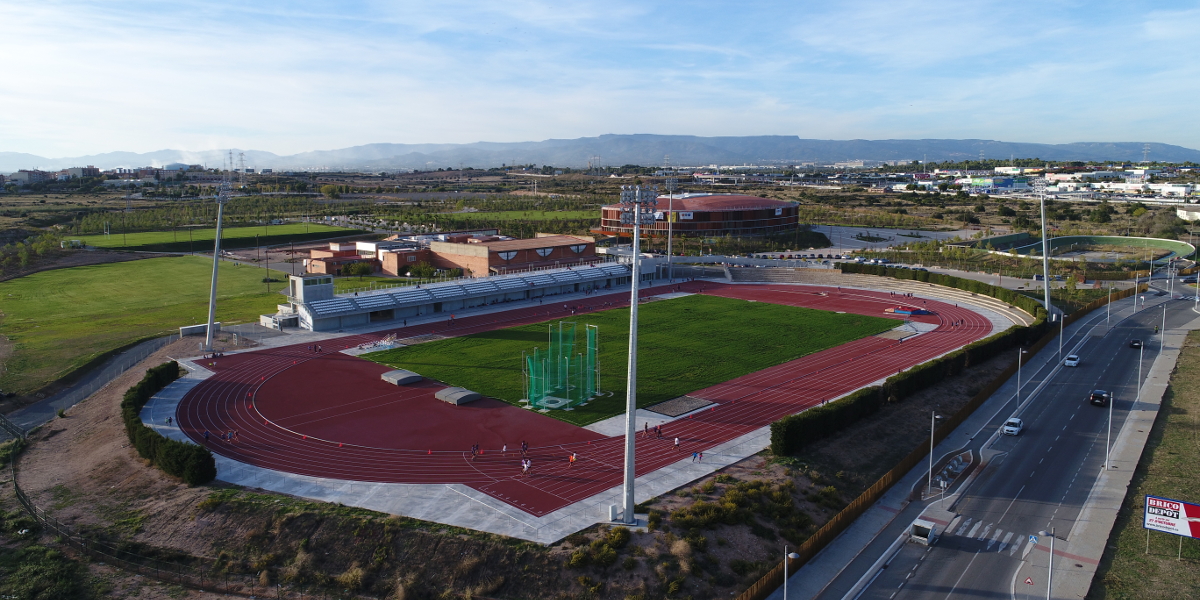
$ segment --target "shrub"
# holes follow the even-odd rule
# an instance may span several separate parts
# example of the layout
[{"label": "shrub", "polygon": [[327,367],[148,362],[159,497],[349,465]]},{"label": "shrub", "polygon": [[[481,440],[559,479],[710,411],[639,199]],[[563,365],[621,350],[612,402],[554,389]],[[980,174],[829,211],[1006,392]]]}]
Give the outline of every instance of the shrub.
[{"label": "shrub", "polygon": [[617,553],[612,547],[605,544],[600,547],[594,554],[592,560],[597,564],[605,567],[610,566],[616,562],[618,557]]},{"label": "shrub", "polygon": [[631,540],[631,535],[627,527],[615,527],[607,534],[607,543],[612,547],[616,549],[622,548]]},{"label": "shrub", "polygon": [[590,557],[587,552],[581,549],[573,552],[568,560],[567,565],[570,568],[581,568],[587,565]]},{"label": "shrub", "polygon": [[139,416],[141,410],[154,395],[180,376],[178,362],[172,361],[149,369],[143,379],[126,391],[120,406],[128,438],[138,454],[168,474],[180,478],[189,485],[201,485],[214,479],[216,475],[215,459],[207,448],[166,438],[143,424]]}]

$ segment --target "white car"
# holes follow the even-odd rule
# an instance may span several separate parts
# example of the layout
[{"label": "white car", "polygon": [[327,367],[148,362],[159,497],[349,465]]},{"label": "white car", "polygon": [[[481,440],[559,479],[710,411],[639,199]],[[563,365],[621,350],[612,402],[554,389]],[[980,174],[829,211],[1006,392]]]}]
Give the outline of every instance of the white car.
[{"label": "white car", "polygon": [[1064,366],[1069,367],[1078,367],[1080,360],[1079,356],[1075,355],[1068,355],[1064,360]]},{"label": "white car", "polygon": [[1001,434],[1008,435],[1017,436],[1023,431],[1023,423],[1021,419],[1015,417],[1011,417],[1001,426]]}]

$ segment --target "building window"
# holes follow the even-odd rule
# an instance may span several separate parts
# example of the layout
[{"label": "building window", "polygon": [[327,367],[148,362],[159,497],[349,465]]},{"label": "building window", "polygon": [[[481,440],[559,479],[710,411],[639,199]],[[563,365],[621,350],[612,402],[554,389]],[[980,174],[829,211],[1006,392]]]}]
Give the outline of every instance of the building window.
[{"label": "building window", "polygon": [[518,253],[517,251],[505,251],[503,252],[498,252],[497,255],[500,258],[505,261],[509,261],[516,257]]},{"label": "building window", "polygon": [[538,255],[544,258],[549,256],[553,252],[553,248],[539,248],[535,250]]},{"label": "building window", "polygon": [[581,244],[575,245],[570,246],[571,251],[577,254],[581,253],[587,248],[587,244]]}]

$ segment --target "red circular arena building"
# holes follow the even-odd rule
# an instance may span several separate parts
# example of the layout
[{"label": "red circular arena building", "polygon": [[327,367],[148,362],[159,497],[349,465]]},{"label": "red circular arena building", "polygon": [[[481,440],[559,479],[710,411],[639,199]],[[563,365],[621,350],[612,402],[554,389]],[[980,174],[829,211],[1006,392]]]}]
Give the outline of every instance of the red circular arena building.
[{"label": "red circular arena building", "polygon": [[[673,199],[666,196],[659,196],[657,209],[661,214],[658,221],[652,225],[641,227],[645,235],[666,235],[668,227],[668,213],[675,213],[673,233],[677,235],[710,237],[727,235],[740,236],[759,236],[794,230],[798,224],[798,205],[793,202],[736,194],[713,194],[694,193],[674,195]],[[620,204],[602,206],[600,233],[630,235],[632,226],[622,224],[620,220]]]}]

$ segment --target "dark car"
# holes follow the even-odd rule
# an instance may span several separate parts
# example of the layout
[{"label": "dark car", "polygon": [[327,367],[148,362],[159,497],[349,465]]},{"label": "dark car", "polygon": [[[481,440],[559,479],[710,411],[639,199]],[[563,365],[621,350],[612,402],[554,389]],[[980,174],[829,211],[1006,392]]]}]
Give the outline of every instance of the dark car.
[{"label": "dark car", "polygon": [[1139,349],[1143,347],[1143,342],[1139,339],[1132,339],[1129,343],[1129,348],[1137,348]]},{"label": "dark car", "polygon": [[1094,390],[1089,395],[1088,400],[1090,404],[1098,406],[1107,406],[1110,397],[1108,392],[1103,390]]}]

